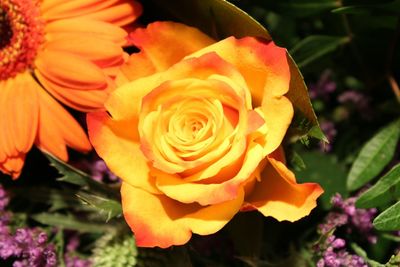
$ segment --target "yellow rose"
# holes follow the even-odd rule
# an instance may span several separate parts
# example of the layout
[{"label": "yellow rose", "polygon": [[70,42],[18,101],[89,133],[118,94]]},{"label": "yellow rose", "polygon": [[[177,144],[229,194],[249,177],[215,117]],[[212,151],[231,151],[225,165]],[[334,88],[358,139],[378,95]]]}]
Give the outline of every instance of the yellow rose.
[{"label": "yellow rose", "polygon": [[186,243],[193,233],[204,235],[218,232],[238,211],[256,209],[266,216],[271,216],[279,220],[295,221],[307,215],[316,205],[316,200],[323,191],[318,184],[297,184],[294,175],[286,168],[281,143],[293,116],[293,106],[285,95],[289,90],[290,73],[285,49],[277,47],[272,41],[265,41],[250,37],[239,39],[232,37],[216,42],[196,29],[182,24],[169,22],[151,23],[146,29],[138,29],[131,36],[131,40],[141,51],[131,56],[118,79],[122,85],[112,93],[105,105],[107,111],[88,114],[89,137],[99,155],[103,158],[112,171],[123,180],[121,191],[124,216],[135,235],[138,246],[151,247],[167,247]]}]

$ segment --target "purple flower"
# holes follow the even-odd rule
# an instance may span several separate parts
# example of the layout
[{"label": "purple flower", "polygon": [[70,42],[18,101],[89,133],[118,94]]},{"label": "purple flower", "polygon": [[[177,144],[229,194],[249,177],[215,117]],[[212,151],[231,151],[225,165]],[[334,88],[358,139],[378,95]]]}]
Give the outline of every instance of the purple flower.
[{"label": "purple flower", "polygon": [[368,98],[363,94],[357,91],[353,90],[349,90],[339,95],[338,98],[339,103],[344,104],[346,104],[354,107],[364,119],[370,119],[372,115],[369,106],[370,99]]},{"label": "purple flower", "polygon": [[118,180],[117,176],[112,173],[108,168],[104,161],[100,159],[98,160],[96,160],[92,165],[90,169],[91,169],[93,179],[100,181],[103,181],[105,177],[109,177],[107,178],[112,181],[116,181]]},{"label": "purple flower", "polygon": [[340,194],[333,195],[331,202],[334,210],[330,212],[325,219],[324,223],[319,225],[318,229],[321,235],[325,237],[324,241],[319,244],[314,248],[320,257],[317,263],[317,267],[345,267],[349,266],[356,267],[366,267],[368,266],[362,258],[356,255],[350,254],[346,249],[346,242],[345,240],[334,235],[334,232],[337,227],[343,229],[348,233],[357,233],[362,237],[367,239],[371,243],[376,243],[376,236],[373,230],[372,222],[377,212],[376,209],[357,209],[355,206],[356,197],[352,197],[344,200]]},{"label": "purple flower", "polygon": [[103,160],[97,157],[94,159],[89,160],[83,159],[72,163],[73,166],[91,175],[92,178],[97,181],[108,182],[116,182],[118,181],[118,177],[109,170],[107,166]]},{"label": "purple flower", "polygon": [[377,239],[376,235],[373,231],[373,226],[372,222],[377,213],[377,209],[373,208],[367,209],[356,209],[355,204],[357,197],[353,197],[343,200],[340,194],[336,194],[332,199],[333,207],[341,211],[347,217],[349,222],[347,226],[347,233],[358,232],[362,236],[366,238],[372,244],[376,243]]},{"label": "purple flower", "polygon": [[86,259],[79,258],[78,256],[71,256],[71,255],[65,257],[65,263],[66,267],[88,267],[92,266],[92,262],[90,260]]},{"label": "purple flower", "polygon": [[8,205],[9,203],[9,198],[7,193],[1,184],[0,185],[0,214],[2,210],[3,212]]},{"label": "purple flower", "polygon": [[325,100],[328,100],[330,94],[336,90],[336,84],[332,79],[332,71],[328,69],[323,72],[320,77],[317,83],[313,83],[309,85],[309,94],[311,99],[321,98]]},{"label": "purple flower", "polygon": [[74,253],[78,248],[80,244],[80,239],[78,234],[77,233],[73,233],[69,239],[66,245],[66,252],[64,256],[64,259],[66,267],[89,267],[93,264],[90,260],[86,259],[84,259],[74,254]]}]

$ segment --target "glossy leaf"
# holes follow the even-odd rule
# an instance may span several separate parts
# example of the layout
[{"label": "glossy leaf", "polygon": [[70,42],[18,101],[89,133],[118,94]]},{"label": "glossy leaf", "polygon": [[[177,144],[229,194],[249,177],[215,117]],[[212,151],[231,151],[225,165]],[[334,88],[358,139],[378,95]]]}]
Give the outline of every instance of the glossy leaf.
[{"label": "glossy leaf", "polygon": [[306,166],[306,169],[299,171],[295,170],[296,176],[299,182],[315,182],[320,184],[324,190],[324,194],[320,197],[322,209],[323,208],[327,210],[331,207],[330,201],[332,196],[336,193],[340,193],[343,197],[347,197],[346,184],[346,174],[344,166],[342,165],[334,155],[325,154],[318,152],[304,152],[299,154],[303,160]]},{"label": "glossy leaf", "polygon": [[340,46],[349,42],[349,37],[345,36],[330,36],[316,35],[307,37],[299,42],[296,46],[291,49],[290,52],[300,68],[302,68],[315,61],[321,57],[326,55],[336,50]]},{"label": "glossy leaf", "polygon": [[373,224],[376,229],[380,230],[389,231],[393,231],[400,230],[400,201],[398,201],[398,202],[390,207],[384,211],[374,219]]},{"label": "glossy leaf", "polygon": [[105,224],[92,223],[85,221],[80,220],[75,217],[71,216],[64,215],[59,213],[41,213],[32,216],[32,218],[38,222],[47,225],[54,226],[66,229],[75,230],[82,232],[102,233],[106,230],[110,229],[110,226],[104,225]]},{"label": "glossy leaf", "polygon": [[349,190],[355,190],[361,187],[377,176],[390,161],[393,157],[400,134],[400,120],[397,120],[381,130],[363,146],[352,166],[347,179],[347,186]]},{"label": "glossy leaf", "polygon": [[338,8],[341,4],[336,0],[313,0],[315,1],[309,0],[292,0],[290,1],[279,1],[275,4],[278,11],[283,14],[288,14],[292,16],[299,17],[304,17],[317,14],[334,8]]},{"label": "glossy leaf", "polygon": [[[272,40],[269,32],[259,23],[252,18],[246,13],[227,1],[221,0],[172,0],[168,1],[162,0],[149,0],[144,3],[144,10],[152,10],[152,14],[158,13],[162,15],[155,15],[156,19],[172,19],[198,28],[207,34],[218,40],[231,36],[239,38],[249,36],[260,37],[267,40]],[[302,130],[302,134],[307,134],[313,126],[320,128],[308,95],[308,91],[298,67],[289,54],[288,58],[291,74],[290,89],[287,95],[293,104],[297,112],[300,112],[309,122],[308,127]]]},{"label": "glossy leaf", "polygon": [[366,208],[377,207],[381,205],[385,204],[391,200],[395,199],[396,195],[396,185],[400,185],[400,163],[393,168],[377,182],[374,186],[370,188],[359,197],[356,203],[357,207],[362,208]]},{"label": "glossy leaf", "polygon": [[374,16],[381,15],[389,15],[398,16],[400,13],[400,0],[396,0],[389,3],[380,3],[365,5],[357,5],[345,6],[337,8],[331,11],[334,13],[343,14],[373,14]]}]

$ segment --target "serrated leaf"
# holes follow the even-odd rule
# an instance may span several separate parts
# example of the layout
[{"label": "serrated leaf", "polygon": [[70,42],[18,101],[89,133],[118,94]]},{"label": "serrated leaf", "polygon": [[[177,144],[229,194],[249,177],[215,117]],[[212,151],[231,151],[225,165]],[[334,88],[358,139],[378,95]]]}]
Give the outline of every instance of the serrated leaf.
[{"label": "serrated leaf", "polygon": [[122,213],[122,207],[120,202],[115,200],[109,199],[99,196],[83,192],[77,192],[77,197],[83,201],[86,204],[94,208],[100,213],[107,215],[106,222],[115,217],[120,216]]},{"label": "serrated leaf", "polygon": [[382,129],[365,144],[358,155],[351,168],[347,180],[347,188],[352,191],[358,189],[377,176],[390,161],[393,157],[400,134],[400,120],[397,120]]},{"label": "serrated leaf", "polygon": [[55,167],[62,176],[57,180],[61,181],[80,186],[82,188],[98,194],[106,196],[109,198],[118,199],[118,192],[109,186],[105,184],[98,182],[94,180],[87,174],[77,169],[58,159],[51,154],[45,153],[46,156],[50,162],[51,166]]},{"label": "serrated leaf", "polygon": [[110,229],[110,227],[104,224],[92,223],[80,220],[75,217],[61,214],[57,213],[41,213],[33,215],[32,214],[32,218],[38,222],[47,225],[60,227],[66,229],[76,230],[80,232],[86,232],[101,233],[105,231]]},{"label": "serrated leaf", "polygon": [[291,54],[296,61],[299,68],[302,68],[315,61],[321,57],[326,55],[336,50],[340,46],[349,42],[350,41],[349,37],[345,36],[333,36],[316,35],[312,36],[309,36],[297,43],[290,51]]},{"label": "serrated leaf", "polygon": [[381,178],[379,180],[374,186],[370,188],[365,192],[358,198],[356,203],[357,207],[362,208],[366,208],[377,207],[381,205],[385,204],[392,200],[396,198],[395,191],[395,186],[400,183],[400,163],[394,167],[386,174]]},{"label": "serrated leaf", "polygon": [[[161,13],[156,19],[173,19],[200,29],[217,40],[220,40],[229,36],[234,36],[238,38],[249,36],[260,37],[267,40],[271,40],[270,34],[263,26],[242,10],[227,1],[221,0],[171,0],[167,1],[163,0],[148,0],[144,2],[145,10],[151,10],[152,13]],[[313,126],[320,127],[313,109],[308,95],[308,91],[303,78],[296,64],[288,53],[288,60],[290,68],[291,78],[289,91],[287,95],[294,107],[296,112],[300,112],[310,123],[310,127],[306,128],[302,134],[306,134]]]},{"label": "serrated leaf", "polygon": [[398,201],[398,202],[390,207],[384,211],[374,219],[373,224],[376,229],[386,231],[393,231],[400,230],[400,201]]}]

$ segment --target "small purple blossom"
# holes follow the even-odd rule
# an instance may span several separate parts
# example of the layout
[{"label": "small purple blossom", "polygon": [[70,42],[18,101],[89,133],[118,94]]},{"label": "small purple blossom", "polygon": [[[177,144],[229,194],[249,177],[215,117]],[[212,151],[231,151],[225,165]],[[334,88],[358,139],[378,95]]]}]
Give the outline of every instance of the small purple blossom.
[{"label": "small purple blossom", "polygon": [[9,201],[7,193],[1,185],[0,186],[0,259],[6,260],[11,258],[15,259],[13,267],[27,266],[36,267],[54,267],[57,263],[56,255],[54,246],[51,244],[47,244],[47,234],[44,232],[36,228],[17,228],[13,234],[10,228],[9,223],[12,217],[11,213],[5,210]]},{"label": "small purple blossom", "polygon": [[118,180],[117,176],[112,173],[108,168],[104,161],[100,159],[95,161],[94,162],[91,167],[91,171],[93,179],[100,181],[103,181],[105,177],[114,182]]},{"label": "small purple blossom", "polygon": [[87,259],[83,259],[77,256],[71,256],[71,255],[65,257],[65,263],[66,267],[88,267],[92,266],[92,262],[91,261]]},{"label": "small purple blossom", "polygon": [[336,89],[336,84],[332,79],[332,71],[328,69],[323,72],[320,77],[317,83],[313,83],[309,85],[309,94],[311,99],[321,98],[324,100],[328,100],[330,94],[334,92]]},{"label": "small purple blossom", "polygon": [[82,159],[76,162],[73,162],[72,165],[81,170],[89,174],[94,180],[104,182],[116,182],[119,180],[117,176],[110,171],[107,166],[103,160],[97,157],[94,157],[96,158],[90,160]]},{"label": "small purple blossom", "polygon": [[324,241],[314,247],[320,258],[317,263],[317,267],[343,267],[347,266],[358,267],[366,267],[368,266],[362,258],[356,255],[350,254],[346,249],[346,243],[345,239],[340,238],[334,235],[335,229],[339,228],[343,229],[348,233],[357,233],[362,237],[367,239],[371,243],[376,243],[377,238],[373,230],[372,222],[377,212],[377,209],[357,209],[355,206],[356,197],[352,197],[344,200],[340,194],[336,194],[331,200],[334,210],[329,213],[325,219],[324,223],[319,225],[318,229],[321,235],[325,237]]},{"label": "small purple blossom", "polygon": [[78,234],[74,232],[68,240],[67,244],[66,245],[66,252],[64,255],[64,259],[66,267],[88,267],[92,266],[92,262],[88,259],[85,259],[78,256],[75,253],[78,248],[80,244],[80,238]]},{"label": "small purple blossom", "polygon": [[349,223],[347,229],[346,229],[348,233],[357,232],[362,236],[366,238],[369,242],[373,244],[377,242],[377,237],[373,230],[373,226],[372,222],[377,213],[377,208],[363,209],[356,209],[355,204],[357,197],[353,197],[343,200],[340,194],[336,194],[332,199],[332,203],[334,208],[338,209],[344,214],[348,217],[348,221]]},{"label": "small purple blossom", "polygon": [[339,95],[337,99],[339,103],[344,104],[350,105],[354,107],[364,119],[370,119],[372,115],[371,113],[371,109],[369,107],[370,99],[366,96],[360,92],[353,90],[349,90]]},{"label": "small purple blossom", "polygon": [[6,210],[4,209],[8,206],[9,202],[9,198],[7,193],[1,184],[0,185],[0,212]]}]

